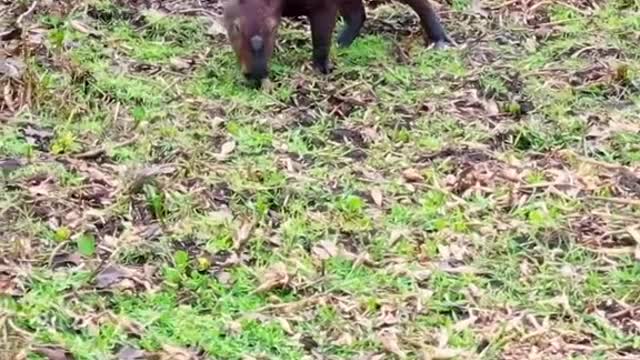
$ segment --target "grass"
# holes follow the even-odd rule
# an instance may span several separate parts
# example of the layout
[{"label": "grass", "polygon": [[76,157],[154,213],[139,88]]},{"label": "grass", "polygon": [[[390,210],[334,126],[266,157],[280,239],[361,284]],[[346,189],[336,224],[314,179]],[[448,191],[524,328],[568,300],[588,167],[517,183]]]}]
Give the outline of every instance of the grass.
[{"label": "grass", "polygon": [[[246,87],[224,35],[209,32],[210,20],[173,9],[167,13],[101,0],[73,8],[61,3],[37,7],[25,20],[41,31],[21,58],[27,66],[20,81],[2,79],[14,89],[0,101],[0,252],[0,310],[1,358],[133,359],[144,354],[161,358],[283,359],[324,358],[423,358],[448,356],[463,359],[630,359],[640,356],[640,270],[637,219],[640,200],[639,107],[640,103],[637,5],[615,0],[593,8],[579,2],[541,6],[530,13],[517,6],[497,7],[482,18],[468,1],[455,1],[443,22],[462,47],[439,51],[425,48],[419,36],[399,33],[408,17],[403,8],[370,9],[365,32],[348,49],[331,49],[335,71],[326,78],[309,69],[311,50],[308,30],[293,22],[282,24],[269,89],[256,90]],[[22,91],[31,95],[21,108],[5,102]],[[14,16],[25,12],[30,4],[25,2],[5,7]],[[0,45],[8,55],[20,39]]]}]

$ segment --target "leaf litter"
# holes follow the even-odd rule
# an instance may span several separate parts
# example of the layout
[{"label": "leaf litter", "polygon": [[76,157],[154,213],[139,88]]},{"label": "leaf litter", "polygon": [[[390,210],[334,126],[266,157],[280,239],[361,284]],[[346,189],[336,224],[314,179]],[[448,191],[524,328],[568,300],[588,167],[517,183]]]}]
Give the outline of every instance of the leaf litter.
[{"label": "leaf litter", "polygon": [[[155,156],[127,167],[118,163],[154,140],[155,124],[148,125],[134,141],[124,133],[108,146],[99,142],[66,156],[54,156],[50,150],[60,133],[37,121],[37,107],[47,105],[18,50],[26,45],[51,72],[70,72],[63,58],[45,39],[53,33],[35,22],[45,10],[63,16],[72,10],[80,13],[67,23],[70,29],[103,44],[111,35],[106,19],[114,16],[136,29],[157,26],[178,16],[206,17],[204,29],[215,47],[223,40],[218,1],[118,1],[119,12],[91,7],[76,9],[67,2],[1,6],[20,26],[0,24],[0,124],[10,126],[36,153],[17,156],[1,147],[2,188],[51,232],[37,235],[11,224],[0,224],[22,248],[11,252],[22,256],[0,268],[0,292],[23,302],[35,278],[23,265],[65,273],[83,269],[94,270],[91,283],[65,295],[83,302],[82,291],[96,291],[101,300],[118,290],[143,295],[172,291],[189,306],[199,303],[200,292],[184,285],[166,286],[158,270],[176,247],[184,246],[197,265],[195,272],[233,290],[243,277],[235,272],[249,269],[256,279],[241,295],[267,302],[253,313],[263,327],[272,318],[297,350],[316,358],[330,357],[327,342],[361,359],[410,358],[441,359],[481,355],[486,351],[500,352],[501,358],[564,358],[606,351],[591,325],[573,323],[576,314],[590,313],[609,328],[634,337],[638,334],[638,311],[634,292],[615,288],[615,280],[583,309],[569,296],[558,296],[550,302],[552,317],[535,313],[539,295],[527,286],[566,290],[562,285],[542,283],[541,277],[581,278],[581,264],[563,264],[561,247],[546,249],[539,243],[566,233],[573,253],[586,249],[595,274],[632,267],[640,248],[634,217],[639,180],[633,142],[623,138],[638,132],[622,109],[623,122],[610,121],[607,106],[637,97],[636,68],[625,62],[632,50],[579,42],[552,57],[542,69],[524,69],[520,61],[566,35],[576,18],[593,15],[605,4],[573,0],[563,3],[472,1],[467,10],[442,11],[446,23],[458,23],[451,36],[463,43],[462,60],[472,71],[455,77],[446,70],[433,76],[415,73],[407,83],[431,91],[426,99],[404,100],[392,77],[382,78],[374,71],[361,75],[341,59],[341,72],[326,82],[303,72],[265,89],[271,95],[283,85],[291,87],[291,96],[270,101],[259,120],[240,100],[228,113],[210,110],[208,130],[233,129],[233,138],[223,136],[199,149],[200,134],[189,136],[194,149],[170,161]],[[206,60],[212,53],[204,50],[198,55],[174,56],[167,66],[130,59],[113,59],[124,75],[166,79],[178,88],[174,101],[203,110],[214,103],[182,89],[182,84],[207,66],[209,76],[219,76]],[[413,42],[418,19],[401,8],[373,3],[363,34],[395,37],[389,58],[407,68],[427,66]],[[107,310],[75,317],[74,326],[94,334],[105,323],[117,323],[131,341],[154,331]],[[111,354],[120,359],[196,359],[207,357],[197,350],[167,345],[143,351],[133,341]],[[585,118],[586,147],[575,146],[554,129],[535,132],[535,121],[572,117]],[[589,99],[603,105],[591,117],[571,104],[560,104],[569,110],[559,116],[549,109],[551,101],[527,83],[532,78],[553,95],[571,90],[573,99]],[[156,186],[171,214],[200,220],[174,227],[173,218],[159,220],[146,210],[147,185]],[[533,301],[494,303],[489,295],[506,288],[530,293]],[[328,199],[349,189],[365,199],[334,209]],[[48,358],[74,358],[63,346],[32,347]],[[76,180],[46,171],[27,175],[33,165],[62,165]],[[285,22],[283,41],[298,42],[296,30],[307,25]],[[131,104],[109,105],[114,120],[130,117]],[[206,230],[207,243],[188,242],[188,237],[210,225],[206,221],[224,225]],[[436,127],[442,113],[452,119],[463,135]],[[73,247],[82,231],[96,235],[90,246]],[[277,149],[275,171],[260,157],[270,148]],[[253,173],[259,181],[240,185],[235,175]],[[248,334],[241,323],[228,322],[230,334]],[[27,108],[28,123],[18,123],[12,116]],[[455,324],[452,334],[437,328],[443,323]],[[52,233],[65,240],[53,245],[47,238]],[[517,287],[507,277],[514,271],[519,274]],[[564,11],[573,14],[569,21],[557,21]],[[126,103],[125,99],[105,96],[105,101]],[[268,127],[267,136],[247,136]],[[190,111],[179,114],[180,120],[195,117]],[[142,249],[157,251],[157,257],[144,255]],[[264,262],[264,249],[276,258]],[[325,325],[317,319],[335,313]],[[582,201],[584,206],[572,207],[572,200]],[[638,350],[627,346],[624,351],[632,355]],[[531,232],[521,240],[511,235]],[[279,184],[279,170],[287,175]],[[356,276],[367,271],[365,282]],[[547,151],[551,147],[572,151]],[[514,258],[500,257],[512,251]]]}]

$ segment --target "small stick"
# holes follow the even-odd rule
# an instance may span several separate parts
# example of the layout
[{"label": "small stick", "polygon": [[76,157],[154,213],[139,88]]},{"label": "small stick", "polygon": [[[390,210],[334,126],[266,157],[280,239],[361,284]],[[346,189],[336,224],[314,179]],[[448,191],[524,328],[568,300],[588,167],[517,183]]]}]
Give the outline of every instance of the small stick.
[{"label": "small stick", "polygon": [[[91,150],[73,156],[78,159],[88,159],[95,158],[103,154],[107,151],[107,146],[103,146],[97,149]],[[133,138],[127,140],[120,143],[114,144],[111,149],[127,146],[132,144],[138,140],[138,136],[134,136]]]},{"label": "small stick", "polygon": [[589,196],[588,199],[595,200],[605,201],[617,204],[626,205],[636,206],[640,207],[640,200],[611,197],[591,196]]},{"label": "small stick", "polygon": [[35,9],[38,3],[38,0],[34,1],[27,11],[22,14],[18,17],[16,21],[16,25],[19,27],[22,27],[21,24],[23,20],[25,17],[30,15]]}]

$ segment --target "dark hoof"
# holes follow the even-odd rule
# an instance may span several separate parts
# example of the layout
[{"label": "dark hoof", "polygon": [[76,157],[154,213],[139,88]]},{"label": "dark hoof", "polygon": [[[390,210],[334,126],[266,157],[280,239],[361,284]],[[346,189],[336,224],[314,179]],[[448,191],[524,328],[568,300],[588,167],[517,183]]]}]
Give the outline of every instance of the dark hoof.
[{"label": "dark hoof", "polygon": [[327,61],[314,61],[314,63],[313,65],[316,70],[325,75],[330,73],[331,71],[331,67],[329,62]]},{"label": "dark hoof", "polygon": [[254,79],[246,79],[246,82],[247,86],[253,89],[261,89],[262,87],[262,80]]},{"label": "dark hoof", "polygon": [[352,42],[353,44],[354,38],[352,38],[344,36],[340,36],[337,41],[337,43],[338,47],[342,48],[346,48],[350,46],[351,46]]},{"label": "dark hoof", "polygon": [[442,38],[431,42],[435,43],[433,44],[434,48],[438,50],[450,48],[452,47],[456,47],[458,45],[446,34],[442,36]]},{"label": "dark hoof", "polygon": [[449,48],[453,46],[453,44],[445,40],[441,41],[439,41],[435,42],[434,47],[437,50],[441,50]]}]

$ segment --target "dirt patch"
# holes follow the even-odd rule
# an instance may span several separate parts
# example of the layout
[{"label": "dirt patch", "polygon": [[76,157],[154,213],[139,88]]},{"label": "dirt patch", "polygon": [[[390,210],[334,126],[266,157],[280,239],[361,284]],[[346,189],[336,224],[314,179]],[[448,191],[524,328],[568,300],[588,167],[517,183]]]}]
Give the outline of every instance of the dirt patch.
[{"label": "dirt patch", "polygon": [[368,146],[363,135],[357,130],[345,128],[337,128],[329,131],[329,139],[336,142],[344,144],[350,144],[359,148],[367,148]]}]

